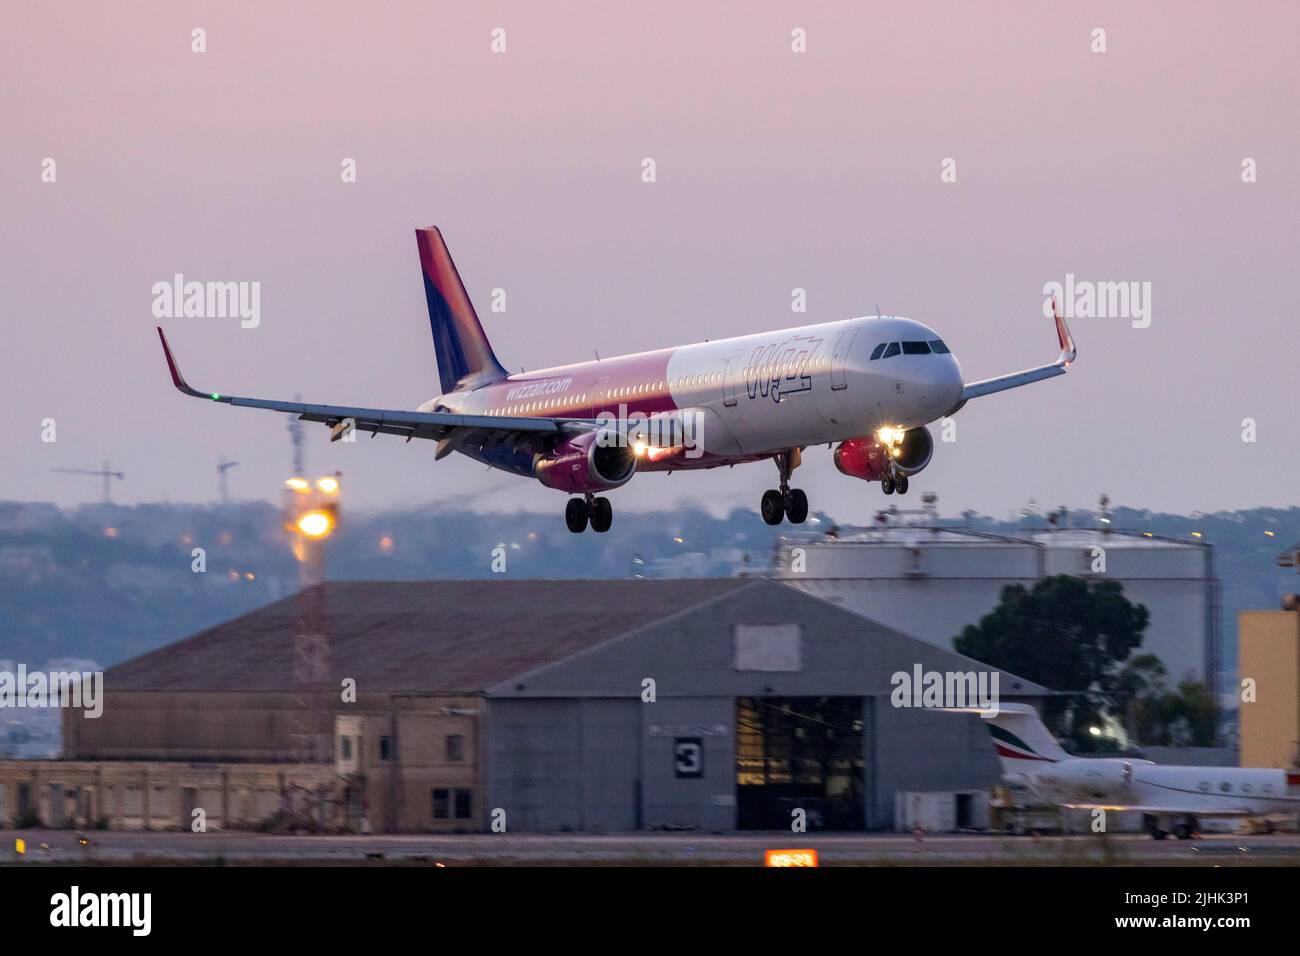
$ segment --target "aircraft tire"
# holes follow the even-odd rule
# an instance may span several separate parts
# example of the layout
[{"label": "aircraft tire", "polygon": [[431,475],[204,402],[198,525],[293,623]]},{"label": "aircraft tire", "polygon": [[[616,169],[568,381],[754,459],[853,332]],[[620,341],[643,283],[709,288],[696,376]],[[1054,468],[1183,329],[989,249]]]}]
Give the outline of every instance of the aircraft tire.
[{"label": "aircraft tire", "polygon": [[780,524],[784,517],[785,511],[785,505],[783,497],[778,490],[770,489],[763,494],[760,506],[760,512],[765,522],[769,525],[775,525]]},{"label": "aircraft tire", "polygon": [[793,524],[801,524],[806,521],[809,508],[807,496],[802,489],[791,489],[788,498],[783,502],[787,519]]},{"label": "aircraft tire", "polygon": [[608,498],[598,497],[593,500],[590,510],[590,525],[593,531],[600,533],[606,532],[611,528],[613,517],[612,506]]},{"label": "aircraft tire", "polygon": [[572,533],[581,533],[586,529],[589,517],[586,503],[583,498],[574,497],[569,499],[566,505],[565,514],[566,525]]}]

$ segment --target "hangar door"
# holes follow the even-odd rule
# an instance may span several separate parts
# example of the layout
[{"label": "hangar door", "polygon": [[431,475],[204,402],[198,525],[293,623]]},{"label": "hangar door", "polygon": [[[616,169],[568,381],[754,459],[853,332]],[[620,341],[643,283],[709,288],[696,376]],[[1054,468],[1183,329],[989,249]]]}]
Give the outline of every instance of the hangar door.
[{"label": "hangar door", "polygon": [[865,802],[863,732],[863,697],[744,697],[737,698],[735,727],[736,737],[738,829],[789,830],[796,810],[803,810],[808,830],[855,830],[864,828]]}]

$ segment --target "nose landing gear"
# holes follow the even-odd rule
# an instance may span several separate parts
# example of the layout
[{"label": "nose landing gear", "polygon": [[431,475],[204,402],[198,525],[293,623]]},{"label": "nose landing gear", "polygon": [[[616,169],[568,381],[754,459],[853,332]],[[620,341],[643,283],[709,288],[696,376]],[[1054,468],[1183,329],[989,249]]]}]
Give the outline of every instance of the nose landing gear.
[{"label": "nose landing gear", "polygon": [[575,497],[568,500],[565,511],[566,525],[571,532],[578,533],[585,531],[589,523],[592,530],[598,533],[605,533],[611,528],[613,517],[612,506],[608,499],[588,494],[581,498]]},{"label": "nose landing gear", "polygon": [[763,493],[759,510],[764,520],[769,525],[779,525],[784,517],[794,524],[801,524],[806,521],[809,509],[807,496],[803,490],[789,488],[789,479],[792,472],[800,464],[801,450],[796,448],[773,456],[780,475],[779,489],[772,489]]}]

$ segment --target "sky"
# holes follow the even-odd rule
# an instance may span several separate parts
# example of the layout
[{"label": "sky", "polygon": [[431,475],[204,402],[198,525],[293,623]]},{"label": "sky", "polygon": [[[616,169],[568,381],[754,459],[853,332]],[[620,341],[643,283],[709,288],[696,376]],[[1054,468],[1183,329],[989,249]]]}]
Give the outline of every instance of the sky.
[{"label": "sky", "polygon": [[[0,498],[73,504],[99,497],[98,479],[50,471],[112,462],[115,501],[215,501],[220,457],[240,461],[228,474],[233,497],[275,499],[291,464],[286,419],[276,414],[193,402],[172,390],[154,331],[154,284],[180,273],[190,280],[260,282],[260,323],[248,329],[232,316],[162,320],[190,384],[228,394],[410,409],[439,392],[413,228],[439,224],[500,360],[515,370],[884,311],[917,319],[941,331],[971,381],[1053,360],[1058,348],[1042,309],[1049,282],[1133,282],[1150,291],[1147,318],[1077,316],[1072,322],[1080,358],[1067,376],[969,403],[911,492],[934,491],[945,514],[973,508],[1000,516],[1024,505],[1090,507],[1103,492],[1117,505],[1187,512],[1295,504],[1295,260],[1300,228],[1300,68],[1294,55],[1300,10],[1294,3],[838,4],[746,1],[703,4],[515,3],[155,3],[11,8],[0,44],[0,286],[6,347],[0,353],[0,391],[10,436],[0,457]],[[309,472],[342,471],[349,508],[453,504],[458,508],[562,510],[562,496],[454,455],[434,464],[432,444],[383,437],[329,445],[325,426],[305,424]],[[755,506],[777,472],[765,462],[728,471],[640,476],[612,495],[616,508]],[[878,487],[840,475],[820,447],[794,476],[813,504],[843,520],[865,520],[885,501]],[[806,289],[807,312],[791,312],[793,289]],[[506,290],[506,312],[490,310],[495,288]],[[644,159],[655,160],[655,182],[642,181]]]}]

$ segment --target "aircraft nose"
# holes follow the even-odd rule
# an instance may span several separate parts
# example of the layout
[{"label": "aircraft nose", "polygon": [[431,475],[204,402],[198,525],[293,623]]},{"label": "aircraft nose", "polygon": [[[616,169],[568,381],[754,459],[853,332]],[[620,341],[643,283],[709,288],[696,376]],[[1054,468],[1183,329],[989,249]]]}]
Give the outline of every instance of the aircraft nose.
[{"label": "aircraft nose", "polygon": [[945,414],[957,405],[960,400],[964,387],[961,369],[955,358],[950,354],[931,356],[931,360],[919,371],[917,385],[927,406],[934,410],[935,417]]}]

